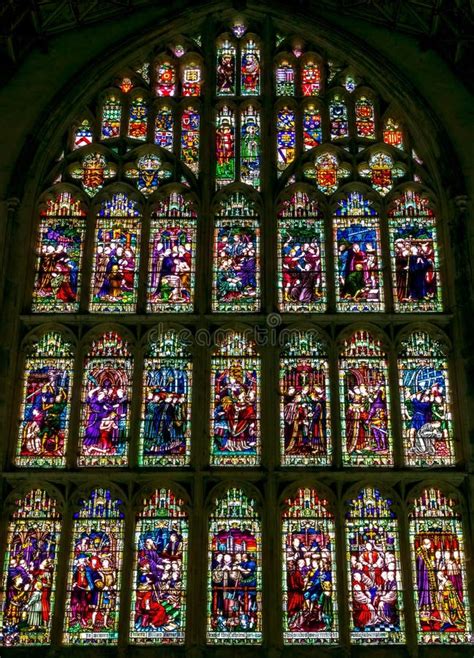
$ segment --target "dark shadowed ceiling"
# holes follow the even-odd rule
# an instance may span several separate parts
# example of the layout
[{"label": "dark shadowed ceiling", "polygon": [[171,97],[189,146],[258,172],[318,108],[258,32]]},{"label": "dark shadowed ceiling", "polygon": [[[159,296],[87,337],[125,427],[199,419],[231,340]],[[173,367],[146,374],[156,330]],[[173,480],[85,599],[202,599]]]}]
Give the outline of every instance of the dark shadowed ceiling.
[{"label": "dark shadowed ceiling", "polygon": [[[422,48],[433,49],[449,62],[466,84],[473,85],[474,69],[474,0],[294,0],[290,3],[282,0],[272,0],[271,7],[285,9],[297,7],[301,11],[310,13],[316,17],[331,13],[335,16],[343,15],[386,27],[390,30],[412,35],[419,39]],[[163,5],[157,0],[0,0],[0,76],[10,76],[28,51],[33,47],[47,49],[50,36],[84,25],[110,20],[155,5]],[[168,4],[179,12],[194,6],[207,4],[196,0],[171,0]],[[229,1],[225,4],[238,10],[252,5],[252,1],[240,0]],[[215,8],[215,2],[209,2],[210,8]]]}]

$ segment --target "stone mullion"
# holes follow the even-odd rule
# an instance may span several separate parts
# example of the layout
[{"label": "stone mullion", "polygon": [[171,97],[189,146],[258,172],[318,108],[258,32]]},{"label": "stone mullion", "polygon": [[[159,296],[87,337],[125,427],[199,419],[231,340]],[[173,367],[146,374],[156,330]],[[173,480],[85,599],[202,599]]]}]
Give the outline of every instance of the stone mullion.
[{"label": "stone mullion", "polygon": [[342,400],[339,399],[340,394],[339,379],[339,362],[338,345],[331,339],[328,349],[328,370],[330,398],[331,420],[333,455],[331,462],[334,467],[338,469],[342,468],[343,451],[342,450],[342,427],[341,410]]},{"label": "stone mullion", "polygon": [[131,389],[132,395],[130,406],[129,438],[128,451],[128,464],[130,468],[135,468],[139,466],[140,435],[141,429],[141,407],[143,392],[143,388],[142,384],[143,380],[144,360],[143,349],[138,344],[133,351],[133,362],[132,385]]},{"label": "stone mullion", "polygon": [[215,155],[213,151],[213,143],[215,120],[214,114],[215,62],[215,49],[214,22],[210,16],[203,26],[203,51],[206,76],[203,86],[203,96],[200,108],[200,155],[199,178],[200,201],[199,214],[197,222],[197,243],[195,289],[195,310],[201,317],[210,310],[208,306],[211,298],[210,293],[212,286],[212,230],[214,221],[211,212],[211,201],[214,191]]},{"label": "stone mullion", "polygon": [[273,28],[270,18],[266,17],[263,29],[264,33],[262,41],[262,78],[261,101],[261,147],[261,195],[263,207],[263,213],[261,220],[262,235],[260,260],[262,300],[261,309],[267,314],[277,308],[277,288],[276,229],[275,202],[274,195],[276,187],[275,169],[272,151],[273,143],[273,131],[272,127],[273,109],[273,92],[272,85],[273,65],[272,54]]},{"label": "stone mullion", "polygon": [[324,207],[324,216],[323,221],[325,241],[324,239],[325,256],[326,282],[327,306],[327,312],[335,315],[336,311],[337,288],[339,287],[339,281],[336,272],[336,266],[334,252],[334,243],[333,226],[334,222],[333,211],[333,204]]},{"label": "stone mullion", "polygon": [[[133,580],[134,576],[135,540],[135,510],[130,504],[126,506],[123,533],[123,558],[121,568],[120,597],[120,604],[118,608],[119,619],[118,624],[118,647],[124,651],[128,643],[130,627],[130,615],[132,596],[132,591],[135,584]],[[132,484],[128,484],[128,498],[129,504],[132,497]]]},{"label": "stone mullion", "polygon": [[390,242],[388,226],[388,221],[386,205],[384,204],[381,208],[379,214],[379,221],[381,241],[381,248],[382,266],[380,274],[382,277],[382,283],[385,303],[384,304],[384,311],[387,313],[394,313],[394,305],[392,279],[392,268],[390,248]]},{"label": "stone mullion", "polygon": [[75,354],[73,370],[73,383],[71,392],[69,428],[69,435],[66,450],[66,468],[71,469],[75,469],[77,465],[77,460],[80,436],[81,412],[81,400],[84,370],[84,362],[86,357],[85,346],[83,342],[78,341]]},{"label": "stone mullion", "polygon": [[403,431],[403,426],[401,410],[401,403],[398,376],[398,362],[396,350],[392,344],[388,351],[387,357],[388,373],[388,383],[390,394],[390,406],[391,428],[393,451],[394,468],[403,468],[405,461],[404,454]]},{"label": "stone mullion", "polygon": [[[64,628],[66,619],[66,605],[68,598],[68,593],[67,589],[68,581],[70,550],[73,532],[73,507],[68,499],[63,510],[62,528],[59,545],[56,578],[55,603],[53,614],[51,630],[51,645],[56,648],[62,644]],[[70,487],[67,487],[68,497],[71,492]]]},{"label": "stone mullion", "polygon": [[[413,594],[412,557],[409,532],[408,507],[403,499],[402,501],[398,516],[398,521],[400,548],[400,564],[402,584],[402,592],[400,593],[399,604],[404,610],[406,641],[407,646],[412,647],[416,647],[417,641],[417,637],[415,617],[416,613]],[[403,483],[403,496],[405,496],[405,486]]]},{"label": "stone mullion", "polygon": [[274,476],[270,475],[267,479],[264,486],[264,503],[262,511],[262,621],[263,643],[264,650],[271,652],[281,647],[282,643],[282,637],[281,622],[282,618],[281,567],[281,551],[279,539],[279,508],[276,503],[278,495],[277,484]]},{"label": "stone mullion", "polygon": [[186,598],[187,596],[185,643],[187,650],[205,645],[206,639],[207,605],[207,576],[208,572],[207,555],[207,516],[204,504],[204,481],[200,474],[193,479],[192,500],[189,519],[188,574]]},{"label": "stone mullion", "polygon": [[94,211],[94,207],[91,203],[87,216],[82,258],[82,273],[79,312],[83,314],[88,312],[92,294],[91,289],[94,260],[94,254],[95,238],[98,220],[97,215]]},{"label": "stone mullion", "polygon": [[350,651],[350,612],[349,603],[350,597],[347,569],[346,526],[342,521],[345,517],[344,496],[344,492],[343,481],[336,482],[337,492],[337,497],[335,509],[335,533],[336,551],[337,594],[339,625],[339,643],[348,656]]},{"label": "stone mullion", "polygon": [[147,312],[148,282],[149,249],[151,225],[151,208],[147,207],[142,211],[141,220],[140,247],[140,257],[138,277],[138,290],[136,307],[137,313],[142,314]]}]

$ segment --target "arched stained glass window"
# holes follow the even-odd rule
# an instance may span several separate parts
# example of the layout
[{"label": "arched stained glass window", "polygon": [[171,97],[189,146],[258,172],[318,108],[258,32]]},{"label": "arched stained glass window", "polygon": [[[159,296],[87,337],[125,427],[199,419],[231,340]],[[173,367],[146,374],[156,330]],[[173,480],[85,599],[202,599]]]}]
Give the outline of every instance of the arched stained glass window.
[{"label": "arched stained glass window", "polygon": [[357,136],[360,137],[370,139],[375,139],[376,135],[375,128],[375,110],[373,100],[367,96],[360,96],[355,102],[355,115]]},{"label": "arched stained glass window", "polygon": [[294,496],[286,499],[282,519],[283,565],[282,581],[283,593],[283,635],[285,644],[298,645],[337,644],[338,640],[338,622],[334,516],[328,509],[327,501],[320,498],[316,489],[302,488],[297,490]]},{"label": "arched stained glass window", "polygon": [[293,109],[287,106],[283,106],[277,111],[276,124],[276,138],[277,146],[276,150],[277,156],[277,168],[280,173],[289,165],[292,163],[295,157],[296,145],[295,113]]},{"label": "arched stained glass window", "polygon": [[254,343],[241,332],[229,332],[222,339],[211,362],[211,464],[223,466],[254,466],[260,463],[261,442],[260,429],[260,359],[257,355]]},{"label": "arched stained glass window", "polygon": [[73,133],[73,149],[77,149],[86,146],[90,145],[94,141],[93,136],[93,132],[90,120],[85,118],[74,128]]},{"label": "arched stained glass window", "polygon": [[339,311],[353,312],[384,311],[384,297],[382,273],[382,263],[380,229],[380,221],[371,201],[358,192],[352,192],[349,196],[339,201],[334,217],[334,242],[336,273],[338,285],[336,303]]},{"label": "arched stained glass window", "polygon": [[191,62],[183,66],[182,73],[182,95],[186,97],[193,96],[200,96],[201,92],[202,78],[201,68],[199,64]]},{"label": "arched stained glass window", "polygon": [[181,133],[180,152],[182,160],[191,170],[196,175],[198,175],[199,165],[200,139],[200,113],[194,106],[190,105],[184,109],[181,118]]},{"label": "arched stained glass window", "polygon": [[217,59],[216,68],[216,92],[218,96],[232,96],[236,94],[236,50],[234,44],[228,38],[224,37],[217,43],[216,55]]},{"label": "arched stained glass window", "polygon": [[455,461],[451,403],[451,389],[449,381],[446,354],[446,345],[426,332],[419,330],[412,333],[402,341],[399,354],[399,385],[403,426],[404,452],[407,465],[424,467],[441,466],[453,466]]},{"label": "arched stained glass window", "polygon": [[101,139],[106,140],[104,139],[116,138],[120,136],[121,128],[122,108],[122,104],[118,94],[110,93],[105,99],[102,106],[101,131]]},{"label": "arched stained glass window", "polygon": [[7,546],[4,561],[4,571],[0,596],[0,629],[3,647],[12,647],[18,645],[46,645],[50,643],[51,624],[55,606],[56,575],[61,518],[55,500],[48,495],[46,491],[39,489],[34,489],[15,501],[15,510],[11,515],[8,527]]},{"label": "arched stained glass window", "polygon": [[399,121],[396,118],[389,117],[384,121],[383,130],[383,141],[387,144],[403,150],[405,149],[403,131]]},{"label": "arched stained glass window", "polygon": [[321,213],[317,203],[306,190],[296,188],[289,199],[282,202],[278,215],[279,288],[279,307],[282,312],[323,312],[326,307],[326,289],[324,241],[324,225]]},{"label": "arched stained glass window", "polygon": [[290,333],[283,349],[280,361],[280,429],[282,464],[289,466],[327,465],[330,461],[332,452],[329,397],[328,365],[325,346],[316,333],[308,330]]},{"label": "arched stained glass window", "polygon": [[156,76],[155,91],[156,95],[166,97],[175,96],[176,92],[176,70],[174,65],[169,61],[164,60],[156,66]]},{"label": "arched stained glass window", "polygon": [[[0,211],[7,211],[5,322],[9,348],[0,352],[0,371],[8,376],[0,412],[5,459],[0,474],[2,494],[18,501],[26,490],[57,486],[70,509],[78,486],[97,487],[60,538],[65,546],[73,542],[73,556],[59,555],[56,612],[48,572],[41,583],[41,619],[36,564],[22,564],[20,592],[7,565],[2,573],[4,611],[2,640],[7,646],[40,640],[58,657],[81,650],[60,645],[91,644],[86,653],[216,653],[226,658],[241,644],[263,644],[255,652],[358,653],[366,643],[397,657],[405,640],[401,581],[406,589],[407,650],[414,655],[418,644],[472,644],[467,598],[469,545],[463,548],[458,508],[418,501],[443,495],[418,495],[409,535],[405,507],[414,491],[431,491],[430,474],[468,493],[468,405],[462,397],[465,376],[453,370],[469,363],[461,336],[465,307],[455,301],[452,272],[465,284],[469,253],[456,251],[463,240],[463,184],[448,144],[458,134],[435,123],[415,93],[367,47],[315,23],[310,11],[300,32],[293,32],[294,17],[254,6],[235,14],[218,0],[212,13],[204,7],[150,26],[121,45],[111,41],[103,60],[56,92],[48,120],[30,125],[33,139],[18,166],[0,171],[15,175]],[[400,495],[400,510],[374,487],[375,471]],[[208,526],[203,510],[213,494],[208,571],[204,577]],[[28,535],[17,555],[35,553]],[[0,549],[10,551],[6,518]],[[27,226],[36,209],[39,231]],[[64,128],[64,135],[53,135],[53,124]],[[344,527],[345,499],[352,498]],[[418,565],[413,586],[411,559]],[[421,591],[426,575],[432,590]],[[30,528],[37,518],[20,518]]]},{"label": "arched stained glass window", "polygon": [[80,500],[78,512],[74,512],[72,540],[70,552],[64,632],[64,644],[95,645],[116,644],[118,639],[118,625],[120,605],[120,589],[123,552],[123,535],[124,515],[122,501],[114,496],[109,489],[97,488],[92,490],[88,498]]},{"label": "arched stained glass window", "polygon": [[70,191],[58,191],[49,197],[40,212],[40,225],[36,251],[36,269],[32,303],[32,311],[37,312],[76,312],[79,307],[79,300],[82,272],[82,254],[86,220],[86,209],[80,200],[74,198]]},{"label": "arched stained glass window", "polygon": [[209,530],[209,548],[207,639],[209,644],[258,644],[262,642],[261,582],[262,556],[261,533],[261,524],[254,499],[248,497],[241,489],[231,488],[215,501],[210,517]]},{"label": "arched stained glass window", "polygon": [[172,107],[168,105],[159,105],[156,111],[154,129],[154,140],[155,144],[169,151],[173,151],[174,139],[174,120]]},{"label": "arched stained glass window", "polygon": [[389,390],[388,381],[387,365],[381,341],[365,330],[358,330],[344,341],[339,364],[339,380],[341,415],[341,427],[343,463],[348,466],[388,466],[393,464]]},{"label": "arched stained glass window", "polygon": [[256,106],[248,105],[242,110],[240,119],[241,123],[240,150],[240,180],[258,190],[260,189],[260,171],[261,149],[260,111]]},{"label": "arched stained glass window", "polygon": [[147,138],[148,116],[148,106],[144,97],[140,94],[136,94],[133,98],[130,105],[128,128],[128,137],[145,141]]},{"label": "arched stained glass window", "polygon": [[259,95],[260,91],[260,51],[255,41],[250,37],[241,45],[241,96],[252,96]]},{"label": "arched stained glass window", "polygon": [[473,642],[470,637],[471,625],[466,575],[466,560],[462,524],[457,502],[435,487],[429,487],[414,499],[410,519],[410,539],[413,569],[415,605],[418,640],[420,644],[441,645],[458,644]]},{"label": "arched stained glass window", "polygon": [[377,488],[367,487],[360,491],[356,497],[348,502],[345,522],[346,532],[346,554],[349,588],[351,623],[350,627],[351,641],[356,644],[404,644],[405,640],[398,524],[392,501],[384,497]]},{"label": "arched stained glass window", "polygon": [[83,380],[79,454],[78,466],[126,466],[128,462],[128,447],[133,363],[128,345],[116,332],[109,331],[93,341],[84,364],[84,376]]},{"label": "arched stained glass window", "polygon": [[216,143],[216,186],[221,187],[234,181],[236,173],[235,150],[235,112],[230,106],[224,105],[218,110],[216,118],[216,131],[215,135]]},{"label": "arched stained glass window", "polygon": [[140,463],[146,466],[180,466],[189,464],[190,454],[190,432],[192,368],[189,352],[185,342],[176,330],[170,330],[160,334],[148,343],[144,367]]},{"label": "arched stained glass window", "polygon": [[282,59],[281,61],[277,66],[275,72],[275,88],[277,96],[293,96],[295,93],[295,66],[286,59]]},{"label": "arched stained glass window", "polygon": [[72,344],[56,331],[50,331],[39,338],[27,351],[24,374],[18,438],[15,462],[18,467],[65,467],[67,440],[68,442],[71,398],[73,378],[74,354]]},{"label": "arched stained glass window", "polygon": [[392,263],[392,271],[395,309],[400,312],[425,312],[442,310],[442,302],[439,267],[439,258],[435,215],[430,205],[429,199],[415,189],[408,189],[394,200],[389,216]]},{"label": "arched stained glass window", "polygon": [[222,201],[216,215],[214,234],[213,311],[222,312],[251,312],[259,310],[260,304],[260,230],[258,214],[254,203],[241,192],[235,192]]},{"label": "arched stained glass window", "polygon": [[302,64],[301,71],[301,84],[303,96],[315,96],[319,94],[321,83],[321,73],[318,64],[310,58]]},{"label": "arched stained glass window", "polygon": [[303,147],[305,151],[316,147],[322,143],[322,123],[320,110],[317,105],[310,103],[304,106],[303,115]]},{"label": "arched stained glass window", "polygon": [[335,94],[329,104],[330,134],[332,140],[336,140],[340,138],[345,138],[349,136],[349,129],[347,105],[341,94]]},{"label": "arched stained glass window", "polygon": [[116,193],[110,199],[103,202],[98,213],[95,240],[95,249],[91,287],[91,295],[90,310],[103,313],[120,312],[131,312],[135,310],[137,295],[138,271],[140,249],[141,216],[137,204],[124,193]]},{"label": "arched stained glass window", "polygon": [[180,192],[171,192],[168,196],[155,205],[151,214],[150,250],[149,259],[148,309],[153,312],[190,312],[193,308],[196,253],[196,213],[191,202],[185,199]]},{"label": "arched stained glass window", "polygon": [[183,507],[184,502],[167,489],[157,489],[143,499],[143,504],[137,516],[135,535],[135,562],[133,582],[130,639],[133,644],[175,645],[184,643],[186,619],[186,592],[188,561],[188,519]]}]

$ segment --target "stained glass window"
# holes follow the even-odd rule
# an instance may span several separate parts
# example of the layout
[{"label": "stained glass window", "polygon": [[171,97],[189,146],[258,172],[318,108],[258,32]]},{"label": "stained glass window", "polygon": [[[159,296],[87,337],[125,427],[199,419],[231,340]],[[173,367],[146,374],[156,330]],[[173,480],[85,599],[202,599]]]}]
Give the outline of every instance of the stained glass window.
[{"label": "stained glass window", "polygon": [[378,489],[371,487],[366,487],[359,492],[355,498],[347,502],[345,525],[346,529],[346,555],[349,589],[349,604],[351,616],[350,629],[351,642],[355,644],[401,644],[405,642],[401,575],[400,564],[398,524],[392,501],[384,497]]},{"label": "stained glass window", "polygon": [[170,61],[163,61],[156,66],[156,80],[155,91],[157,96],[169,97],[176,95],[176,72],[175,67]]},{"label": "stained glass window", "polygon": [[229,106],[223,106],[218,110],[216,118],[216,183],[217,187],[221,187],[234,181],[235,177],[235,111]]},{"label": "stained glass window", "polygon": [[335,527],[333,514],[328,509],[328,503],[313,489],[298,489],[294,496],[286,499],[282,522],[283,560],[282,584],[283,590],[283,635],[285,644],[303,645],[324,644],[335,644],[338,640],[337,594],[335,547]]},{"label": "stained glass window", "polygon": [[329,105],[330,131],[330,136],[332,140],[336,140],[340,138],[345,138],[349,136],[348,112],[346,103],[344,99],[341,95],[336,94],[330,102]]},{"label": "stained glass window", "polygon": [[57,332],[51,331],[43,335],[29,348],[25,364],[18,439],[15,464],[22,467],[64,467],[69,428],[69,422],[74,360],[72,344]]},{"label": "stained glass window", "polygon": [[321,114],[319,108],[313,104],[308,104],[304,106],[303,115],[303,146],[304,150],[308,150],[314,148],[322,143],[322,129]]},{"label": "stained glass window", "polygon": [[151,222],[148,291],[148,309],[153,312],[190,312],[193,306],[196,252],[196,213],[191,203],[178,192],[173,192],[153,207]]},{"label": "stained glass window", "polygon": [[295,113],[293,109],[287,106],[282,106],[277,112],[276,128],[277,132],[276,136],[277,144],[277,168],[280,173],[285,170],[288,165],[292,163],[295,157],[296,140],[295,123]]},{"label": "stained glass window", "polygon": [[295,93],[295,68],[288,60],[284,59],[276,66],[275,77],[275,90],[277,96],[293,96]]},{"label": "stained glass window", "polygon": [[70,553],[64,633],[65,644],[95,645],[116,644],[118,639],[118,627],[120,603],[120,588],[123,545],[123,519],[124,515],[122,501],[116,498],[109,489],[97,488],[92,490],[88,498],[80,500],[78,511],[74,512],[72,543]]},{"label": "stained glass window", "polygon": [[110,93],[104,101],[102,108],[101,131],[101,139],[115,138],[120,136],[122,108],[122,104],[118,96]]},{"label": "stained glass window", "polygon": [[439,645],[446,645],[472,642],[470,616],[465,567],[466,562],[462,524],[457,502],[436,488],[430,487],[423,491],[415,498],[410,516],[410,538],[414,584],[414,593],[418,642],[422,644]]},{"label": "stained glass window", "polygon": [[352,192],[348,197],[340,201],[336,210],[334,220],[334,242],[337,288],[337,311],[351,312],[384,311],[384,305],[380,236],[380,220],[371,202],[358,192]]},{"label": "stained glass window", "polygon": [[383,141],[391,146],[393,146],[402,150],[404,149],[404,140],[403,131],[400,122],[394,118],[389,117],[384,121],[383,132]]},{"label": "stained glass window", "polygon": [[154,143],[161,147],[172,152],[173,151],[174,133],[174,120],[172,108],[168,105],[162,105],[157,108],[155,117],[154,134]]},{"label": "stained glass window", "polygon": [[439,268],[439,258],[435,216],[428,199],[413,189],[408,189],[394,201],[389,216],[389,222],[395,310],[399,312],[425,312],[442,310],[442,303]]},{"label": "stained glass window", "polygon": [[260,304],[259,244],[260,238],[260,232],[258,216],[255,206],[247,197],[240,192],[236,192],[222,202],[216,216],[214,235],[214,260],[212,305],[214,311],[223,312],[247,312],[258,311]]},{"label": "stained glass window", "polygon": [[282,464],[288,466],[329,465],[332,452],[329,397],[328,365],[325,346],[314,331],[295,331],[289,336],[282,351],[280,362],[280,432]]},{"label": "stained glass window", "polygon": [[241,57],[241,96],[252,96],[260,94],[260,51],[257,45],[253,39],[250,38],[242,44]]},{"label": "stained glass window", "polygon": [[4,561],[4,571],[2,585],[0,592],[0,625],[2,644],[6,647],[21,645],[46,645],[50,643],[51,621],[54,612],[59,535],[61,527],[61,517],[57,509],[56,501],[41,489],[34,489],[15,501],[15,510],[11,516],[8,527],[7,546]]},{"label": "stained glass window", "polygon": [[137,95],[132,99],[130,107],[128,130],[128,137],[141,140],[146,140],[147,136],[147,124],[148,110],[147,103],[143,96]]},{"label": "stained glass window", "polygon": [[417,329],[402,341],[399,356],[399,384],[405,458],[407,465],[425,467],[453,465],[455,460],[451,404],[451,396],[446,355],[446,345],[426,332]]},{"label": "stained glass window", "polygon": [[388,466],[393,464],[390,413],[390,406],[387,365],[381,341],[365,330],[359,330],[345,340],[339,364],[339,380],[343,463],[347,466]]},{"label": "stained glass window", "polygon": [[81,202],[73,197],[69,191],[59,191],[55,196],[47,199],[45,205],[40,212],[41,219],[36,251],[36,270],[32,304],[32,312],[76,312],[79,307],[79,297],[81,282],[82,258],[82,248],[84,239],[86,210]]},{"label": "stained glass window", "polygon": [[358,137],[374,139],[376,138],[375,129],[375,113],[374,104],[372,100],[366,96],[362,96],[356,100],[355,105],[356,133]]},{"label": "stained glass window", "polygon": [[104,201],[98,213],[95,240],[95,248],[92,277],[90,311],[107,313],[116,312],[134,312],[136,307],[141,221],[141,216],[137,204],[124,193],[115,193],[110,200]]},{"label": "stained glass window", "polygon": [[321,212],[316,201],[312,199],[306,191],[297,188],[289,199],[282,203],[278,214],[279,222],[278,242],[279,264],[279,307],[282,312],[314,312],[325,311],[326,301],[324,238],[324,226]]},{"label": "stained glass window", "polygon": [[261,584],[261,525],[254,498],[249,498],[241,489],[231,488],[221,497],[216,500],[210,517],[209,532],[208,610],[207,641],[211,644],[256,644],[262,641]]},{"label": "stained glass window", "polygon": [[182,160],[191,170],[196,175],[198,175],[199,169],[200,132],[200,114],[198,110],[192,106],[188,106],[183,111],[181,119],[181,136],[180,151]]},{"label": "stained glass window", "polygon": [[229,332],[221,341],[211,361],[211,464],[221,466],[256,466],[260,460],[260,359],[257,355],[254,342],[250,340],[241,332]]},{"label": "stained glass window", "polygon": [[183,508],[184,502],[167,489],[157,489],[145,497],[140,511],[137,516],[137,523],[135,533],[135,566],[133,582],[130,640],[136,644],[183,644],[185,635],[186,611],[186,587],[188,564],[188,522],[187,515]]},{"label": "stained glass window", "polygon": [[75,128],[73,132],[73,149],[77,149],[92,144],[93,140],[93,132],[90,120],[86,118],[81,121]]},{"label": "stained glass window", "polygon": [[301,65],[301,78],[302,96],[314,96],[319,94],[321,82],[321,77],[320,68],[317,63],[310,59],[309,59]]},{"label": "stained glass window", "polygon": [[245,109],[241,111],[241,127],[240,150],[240,175],[241,181],[257,189],[260,189],[260,172],[261,150],[260,125],[260,110],[249,104]]},{"label": "stained glass window", "polygon": [[143,375],[143,384],[140,463],[146,466],[180,466],[189,464],[190,454],[190,438],[192,366],[188,349],[185,342],[174,329],[162,333],[148,345],[145,359]]},{"label": "stained glass window", "polygon": [[201,92],[202,78],[200,65],[196,63],[185,64],[182,70],[182,95],[186,97],[191,96],[200,96]]},{"label": "stained glass window", "polygon": [[128,462],[128,449],[132,375],[133,363],[127,342],[114,332],[109,331],[93,341],[84,364],[84,373],[82,389],[80,440],[78,462],[78,466],[125,466]]},{"label": "stained glass window", "polygon": [[217,45],[216,85],[216,92],[218,96],[231,96],[236,94],[236,49],[232,42],[228,39],[224,37]]}]

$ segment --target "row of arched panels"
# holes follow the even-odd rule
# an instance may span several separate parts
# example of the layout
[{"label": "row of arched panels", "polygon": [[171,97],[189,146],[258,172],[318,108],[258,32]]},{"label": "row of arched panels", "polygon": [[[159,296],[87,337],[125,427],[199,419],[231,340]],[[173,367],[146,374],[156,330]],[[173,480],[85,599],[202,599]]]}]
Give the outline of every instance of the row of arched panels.
[{"label": "row of arched panels", "polygon": [[[138,463],[142,466],[189,466],[195,394],[206,389],[202,404],[209,398],[208,423],[201,423],[210,440],[210,464],[214,466],[258,466],[261,462],[262,440],[262,411],[268,419],[279,404],[279,417],[265,421],[279,428],[280,457],[282,466],[329,466],[336,462],[348,467],[389,467],[403,464],[413,467],[454,466],[462,457],[453,417],[447,341],[439,331],[420,327],[401,332],[395,352],[389,351],[380,331],[363,326],[343,331],[335,349],[319,329],[283,329],[280,334],[275,327],[219,329],[213,337],[207,330],[193,333],[187,328],[158,327],[149,332],[137,354],[128,331],[106,326],[94,328],[76,352],[74,338],[66,331],[50,326],[33,333],[27,341],[14,462],[19,467],[62,467],[75,461],[72,446],[77,441],[77,466],[123,467],[130,464],[129,445],[138,441]],[[279,359],[279,374],[268,375],[269,346],[272,361]],[[199,368],[193,367],[194,353],[213,344],[214,349],[198,358]],[[263,392],[262,373],[266,375],[265,388],[273,394]],[[205,381],[210,363],[210,387]]]},{"label": "row of arched panels", "polygon": [[[470,642],[470,618],[462,521],[457,497],[434,486],[419,489],[410,499],[408,519],[399,527],[401,512],[393,498],[372,485],[352,489],[344,499],[345,530],[336,530],[334,510],[323,489],[306,486],[289,492],[282,502],[280,525],[281,598],[279,608],[285,645],[339,645],[343,626],[348,623],[351,644],[405,644],[406,617],[414,614],[420,644],[454,644]],[[189,506],[169,488],[151,489],[137,497],[135,519],[128,515],[119,490],[102,485],[77,496],[74,514],[63,521],[72,527],[69,547],[60,539],[64,513],[56,497],[37,487],[14,499],[14,510],[9,519],[1,593],[1,629],[4,646],[50,644],[52,618],[64,612],[62,643],[94,646],[118,643],[120,614],[129,618],[128,641],[134,644],[183,644],[185,640],[189,556],[204,555],[189,539]],[[267,577],[265,560],[271,558],[265,548],[267,537],[259,508],[258,495],[250,486],[219,487],[209,505],[206,616],[206,641],[210,644],[259,644],[264,640],[263,609],[275,603],[262,596],[262,581]],[[345,583],[347,596],[336,595]],[[407,528],[409,536],[400,536],[400,530]],[[344,542],[345,550],[340,552],[338,542]],[[341,604],[349,608],[341,615]]]},{"label": "row of arched panels", "polygon": [[[380,312],[392,307],[399,312],[439,312],[443,309],[436,219],[428,197],[415,187],[402,188],[391,198],[388,218],[381,216],[370,196],[350,187],[334,200],[334,208],[328,213],[310,186],[297,185],[286,191],[280,203],[276,222],[277,270],[274,274],[278,289],[279,309],[283,312],[325,312],[330,302],[338,312]],[[60,186],[47,195],[41,210],[41,220],[36,249],[36,269],[31,308],[36,313],[77,312],[81,307],[81,286],[89,293],[88,310],[97,313],[136,313],[139,293],[144,288],[147,312],[193,312],[197,258],[208,249],[197,241],[200,222],[194,201],[183,186],[170,186],[152,204],[151,217],[143,215],[142,206],[129,189],[114,188],[95,207],[94,218],[88,221],[86,207],[68,186]],[[208,259],[212,264],[211,302],[213,311],[221,313],[259,312],[262,302],[262,270],[263,255],[261,245],[261,212],[257,200],[241,190],[233,190],[218,198],[213,225],[213,246]],[[327,186],[330,171],[325,170]],[[91,247],[84,253],[86,241]],[[386,274],[390,262],[391,276]]]}]

